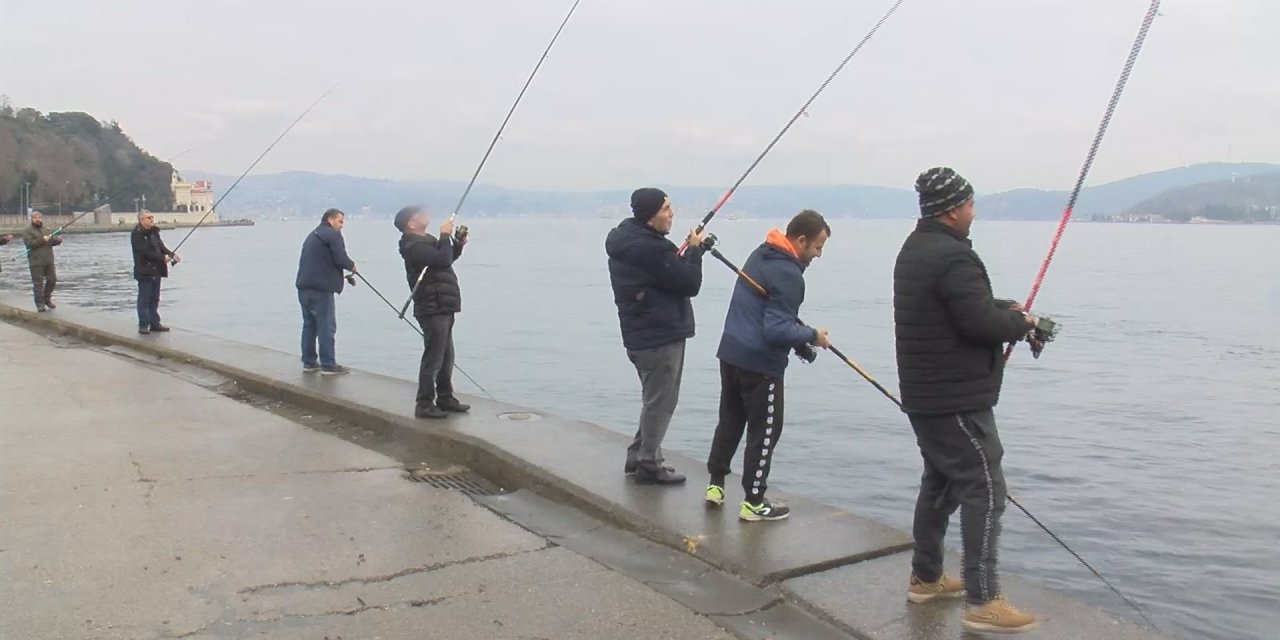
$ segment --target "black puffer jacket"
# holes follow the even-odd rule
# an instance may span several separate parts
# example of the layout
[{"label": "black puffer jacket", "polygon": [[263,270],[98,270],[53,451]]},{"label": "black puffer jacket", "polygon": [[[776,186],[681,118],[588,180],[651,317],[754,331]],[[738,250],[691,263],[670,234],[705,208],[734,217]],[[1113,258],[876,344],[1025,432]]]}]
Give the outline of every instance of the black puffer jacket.
[{"label": "black puffer jacket", "polygon": [[1008,302],[994,299],[985,265],[971,247],[972,243],[933,218],[922,219],[903,244],[894,268],[894,314],[898,372],[904,412],[923,414],[944,414],[989,409],[998,403],[1004,363],[1001,351],[1004,343],[1019,340],[1029,331],[1022,313],[1008,309]]},{"label": "black puffer jacket", "polygon": [[449,236],[435,237],[428,234],[421,235],[403,234],[399,244],[399,250],[405,264],[406,275],[410,289],[412,290],[422,270],[427,269],[421,285],[414,295],[414,316],[421,317],[461,312],[461,294],[458,278],[451,265],[462,255],[463,245],[455,244]]},{"label": "black puffer jacket", "polygon": [[159,229],[154,226],[149,229],[143,229],[139,223],[131,232],[131,242],[134,265],[133,275],[135,279],[163,278],[168,276],[168,262],[167,258],[171,253],[160,238]]},{"label": "black puffer jacket", "polygon": [[611,283],[619,318],[624,347],[629,350],[649,349],[692,337],[696,330],[690,297],[698,295],[702,281],[702,248],[690,246],[682,256],[676,255],[677,247],[662,234],[633,218],[624,220],[608,234],[605,244]]}]

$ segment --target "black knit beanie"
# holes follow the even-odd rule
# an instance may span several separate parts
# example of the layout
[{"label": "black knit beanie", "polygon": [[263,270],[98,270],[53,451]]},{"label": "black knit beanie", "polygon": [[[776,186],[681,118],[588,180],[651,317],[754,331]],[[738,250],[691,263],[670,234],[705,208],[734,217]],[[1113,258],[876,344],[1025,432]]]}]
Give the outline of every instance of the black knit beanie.
[{"label": "black knit beanie", "polygon": [[974,190],[970,183],[949,167],[934,167],[919,175],[915,184],[915,189],[919,195],[919,203],[922,217],[934,217],[958,207],[974,196]]},{"label": "black knit beanie", "polygon": [[660,189],[646,187],[635,190],[631,197],[631,208],[635,219],[642,223],[646,223],[654,217],[661,209],[668,195]]}]

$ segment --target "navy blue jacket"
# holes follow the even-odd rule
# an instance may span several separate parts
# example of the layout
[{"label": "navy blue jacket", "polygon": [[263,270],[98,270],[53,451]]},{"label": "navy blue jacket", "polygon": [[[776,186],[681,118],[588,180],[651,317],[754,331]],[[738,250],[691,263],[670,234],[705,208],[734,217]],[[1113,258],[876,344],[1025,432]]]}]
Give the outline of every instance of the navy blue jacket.
[{"label": "navy blue jacket", "polygon": [[768,292],[767,298],[761,297],[757,291],[738,277],[726,316],[724,329],[717,353],[719,359],[734,366],[768,376],[782,377],[788,363],[789,352],[793,349],[813,342],[817,337],[816,330],[800,323],[798,313],[805,296],[804,269],[797,257],[778,245],[786,240],[779,231],[770,231],[768,240],[753,251],[741,269]]},{"label": "navy blue jacket", "polygon": [[1030,330],[1022,313],[1009,309],[1010,302],[994,298],[987,270],[968,239],[932,218],[921,219],[903,244],[897,258],[893,277],[896,356],[903,411],[914,414],[937,415],[990,409],[998,403],[1004,367],[1003,344],[1021,339]]},{"label": "navy blue jacket", "polygon": [[608,234],[605,245],[611,282],[618,313],[624,346],[629,350],[653,348],[692,337],[696,331],[690,298],[698,294],[702,283],[702,248],[690,246],[683,256],[676,255],[677,247],[663,235],[632,217],[624,220]]},{"label": "navy blue jacket", "polygon": [[[399,242],[399,251],[404,261],[407,281],[414,298],[414,317],[423,317],[460,313],[462,304],[459,280],[452,266],[461,256],[465,244],[455,243],[451,236],[436,237],[429,234],[418,235],[405,233]],[[422,269],[426,269],[421,285],[413,292]]]},{"label": "navy blue jacket", "polygon": [[295,285],[299,289],[315,290],[333,293],[342,293],[344,283],[343,270],[352,270],[355,265],[346,253],[344,240],[340,232],[323,222],[308,235],[303,243]]}]

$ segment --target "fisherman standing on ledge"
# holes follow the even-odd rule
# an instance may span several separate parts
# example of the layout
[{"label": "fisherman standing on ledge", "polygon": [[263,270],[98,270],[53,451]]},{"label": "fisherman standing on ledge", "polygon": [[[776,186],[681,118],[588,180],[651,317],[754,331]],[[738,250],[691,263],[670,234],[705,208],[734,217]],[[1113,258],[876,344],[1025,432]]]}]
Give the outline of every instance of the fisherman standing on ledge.
[{"label": "fisherman standing on ledge", "polygon": [[335,355],[336,315],[335,295],[343,291],[343,269],[356,273],[356,264],[347,254],[341,231],[344,225],[345,215],[340,209],[332,208],[324,212],[321,223],[307,235],[302,247],[297,275],[295,282],[303,318],[301,344],[303,371],[307,373],[319,372],[323,375],[348,374],[349,369],[337,363]]},{"label": "fisherman standing on ledge", "polygon": [[767,291],[765,298],[740,277],[736,283],[726,315],[722,337],[717,351],[721,382],[719,417],[707,463],[710,481],[703,498],[708,505],[719,508],[725,500],[725,482],[745,429],[746,435],[742,471],[743,500],[739,506],[739,520],[754,522],[787,519],[790,508],[765,498],[772,455],[779,442],[784,424],[784,377],[790,351],[810,346],[830,347],[826,329],[802,325],[797,315],[805,296],[804,270],[821,254],[832,230],[823,217],[813,210],[804,210],[792,218],[784,232],[774,227],[744,263],[743,272]]},{"label": "fisherman standing on ledge", "polygon": [[37,311],[42,312],[56,308],[51,297],[57,281],[53,248],[63,243],[61,236],[52,236],[44,231],[42,214],[37,211],[31,213],[30,220],[31,224],[22,232],[23,240],[28,250],[27,254],[33,286],[33,295]]},{"label": "fisherman standing on ledge", "polygon": [[154,216],[150,211],[143,209],[137,215],[138,223],[131,232],[131,243],[134,266],[134,276],[138,283],[138,293],[136,303],[140,334],[148,334],[152,332],[168,332],[169,328],[161,324],[158,308],[160,296],[161,279],[167,277],[170,260],[175,265],[181,261],[179,257],[165,246],[155,225]]},{"label": "fisherman standing on ledge", "polygon": [[[452,376],[455,360],[453,333],[456,314],[461,312],[461,295],[459,281],[451,265],[460,258],[468,239],[461,227],[456,238],[451,218],[440,225],[438,238],[427,233],[428,216],[426,210],[418,206],[408,206],[395,215],[394,226],[403,234],[399,242],[399,252],[404,261],[407,279],[413,296],[413,313],[423,332],[424,348],[421,359],[415,409],[415,418],[443,419],[450,413],[466,413],[471,406],[460,402],[454,395]],[[421,274],[421,284],[414,288]]]},{"label": "fisherman standing on ledge", "polygon": [[[922,173],[917,179],[921,218],[897,255],[893,278],[896,355],[902,402],[916,436],[924,467],[913,524],[914,553],[907,597],[913,603],[966,596],[969,605],[962,618],[962,626],[971,631],[1015,633],[1034,629],[1036,618],[1011,606],[1000,592],[996,567],[1000,522],[1007,496],[1001,463],[1003,452],[993,412],[1001,389],[1004,360],[1000,351],[1005,343],[1023,339],[1037,323],[1016,302],[994,299],[986,267],[972,248],[969,233],[974,216],[974,189],[951,168],[937,167]],[[960,507],[963,553],[963,583],[943,573],[944,540],[950,515]]]},{"label": "fisherman standing on ledge", "polygon": [[658,188],[640,188],[631,195],[632,217],[625,219],[608,234],[605,244],[611,283],[617,308],[624,347],[640,378],[642,389],[642,406],[638,429],[632,444],[628,448],[624,471],[641,484],[675,485],[685,483],[686,477],[665,466],[661,446],[678,402],[687,339],[694,336],[695,326],[691,298],[699,293],[702,281],[703,234],[692,229],[687,236],[688,249],[681,257],[676,246],[666,238],[673,224],[673,213],[669,197]]}]

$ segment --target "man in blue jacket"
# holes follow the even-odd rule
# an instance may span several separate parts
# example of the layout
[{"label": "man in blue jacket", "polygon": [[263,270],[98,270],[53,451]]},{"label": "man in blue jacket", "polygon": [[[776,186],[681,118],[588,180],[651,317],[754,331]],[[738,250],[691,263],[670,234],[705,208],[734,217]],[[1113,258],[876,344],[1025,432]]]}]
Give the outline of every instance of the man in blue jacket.
[{"label": "man in blue jacket", "polygon": [[666,238],[673,224],[673,213],[669,198],[659,188],[640,188],[631,197],[632,217],[624,220],[608,234],[605,244],[611,283],[625,349],[639,376],[642,388],[642,407],[637,434],[628,449],[624,471],[641,484],[677,485],[685,482],[685,476],[664,465],[661,447],[678,401],[684,358],[686,340],[694,335],[695,329],[691,298],[699,293],[702,281],[703,234],[691,230],[687,237],[688,249],[683,255],[678,255],[676,246]]},{"label": "man in blue jacket", "polygon": [[790,509],[783,504],[773,504],[765,498],[771,457],[783,429],[783,378],[791,350],[812,344],[824,348],[830,347],[825,328],[811,328],[799,322],[798,315],[805,293],[804,272],[814,258],[819,257],[832,230],[821,215],[807,209],[790,220],[785,234],[776,228],[769,230],[765,241],[748,258],[742,270],[768,292],[765,298],[740,278],[734,288],[717,356],[720,360],[721,386],[719,418],[707,464],[711,480],[704,497],[709,506],[721,506],[725,500],[724,484],[745,429],[747,437],[742,478],[745,498],[740,505],[739,518],[745,521],[768,521],[785,519]]},{"label": "man in blue jacket", "polygon": [[321,224],[307,235],[302,248],[296,282],[303,319],[301,347],[303,370],[308,373],[319,371],[323,376],[350,373],[347,368],[336,363],[335,352],[336,316],[335,295],[343,291],[343,269],[356,273],[356,265],[347,255],[341,231],[344,224],[345,213],[337,209],[329,209],[323,214]]}]

